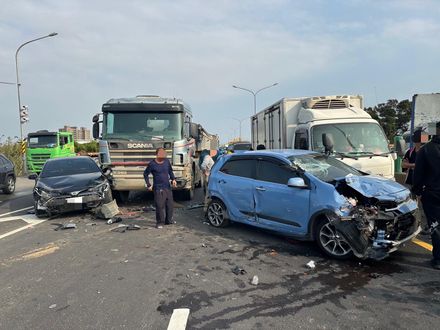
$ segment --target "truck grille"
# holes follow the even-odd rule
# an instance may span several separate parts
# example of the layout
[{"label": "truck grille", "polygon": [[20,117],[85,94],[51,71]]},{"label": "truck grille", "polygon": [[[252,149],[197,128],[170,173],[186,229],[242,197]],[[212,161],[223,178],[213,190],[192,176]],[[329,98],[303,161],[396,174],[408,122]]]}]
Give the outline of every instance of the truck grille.
[{"label": "truck grille", "polygon": [[[33,165],[34,169],[41,170],[41,169],[47,160],[50,159],[51,154],[31,154],[30,157],[30,159]],[[31,169],[30,167],[29,169]]]},{"label": "truck grille", "polygon": [[[138,162],[147,163],[152,160],[156,158],[155,150],[141,150],[143,151],[137,150],[111,150],[110,155],[111,163],[130,162]],[[172,150],[167,150],[168,156],[168,160],[169,158],[171,162],[172,154]]]}]

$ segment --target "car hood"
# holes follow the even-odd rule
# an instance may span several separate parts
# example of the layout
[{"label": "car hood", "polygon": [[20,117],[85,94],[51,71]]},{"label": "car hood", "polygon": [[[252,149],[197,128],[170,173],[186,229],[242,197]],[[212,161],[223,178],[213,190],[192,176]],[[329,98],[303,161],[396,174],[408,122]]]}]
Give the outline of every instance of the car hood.
[{"label": "car hood", "polygon": [[410,197],[410,191],[406,188],[400,184],[394,181],[381,177],[369,175],[363,176],[348,175],[340,180],[345,180],[346,184],[364,196],[368,198],[375,198],[379,200],[400,202],[406,200]]},{"label": "car hood", "polygon": [[56,192],[62,194],[69,194],[73,192],[81,191],[97,185],[102,183],[106,180],[101,173],[97,172],[93,173],[89,173],[79,174],[67,176],[63,176],[40,178],[37,183],[36,188],[40,188],[46,191],[51,192]]}]

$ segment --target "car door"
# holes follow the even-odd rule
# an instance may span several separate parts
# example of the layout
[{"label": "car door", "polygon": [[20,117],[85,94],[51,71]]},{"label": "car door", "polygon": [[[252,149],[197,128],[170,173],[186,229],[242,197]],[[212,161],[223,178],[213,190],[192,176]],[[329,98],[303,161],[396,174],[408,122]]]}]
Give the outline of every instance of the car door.
[{"label": "car door", "polygon": [[309,206],[310,190],[306,188],[294,188],[287,185],[289,179],[300,176],[297,172],[286,163],[280,160],[272,158],[260,158],[257,164],[257,168],[255,184],[255,198],[256,204],[255,208],[258,222],[260,226],[276,231],[302,235],[307,233],[307,229],[309,217]]},{"label": "car door", "polygon": [[6,176],[7,170],[7,165],[6,161],[3,156],[0,155],[0,185],[4,185],[5,183]]},{"label": "car door", "polygon": [[242,222],[256,222],[255,213],[254,188],[254,181],[256,166],[256,159],[248,157],[231,157],[220,169],[221,175],[217,177],[222,199],[228,210],[231,220]]}]

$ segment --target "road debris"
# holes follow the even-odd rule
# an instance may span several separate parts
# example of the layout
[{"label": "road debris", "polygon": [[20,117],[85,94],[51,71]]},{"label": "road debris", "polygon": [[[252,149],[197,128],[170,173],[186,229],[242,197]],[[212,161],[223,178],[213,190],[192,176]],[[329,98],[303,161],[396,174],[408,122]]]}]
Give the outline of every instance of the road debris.
[{"label": "road debris", "polygon": [[274,249],[269,249],[267,252],[268,255],[273,256],[274,256],[278,255],[277,251]]},{"label": "road debris", "polygon": [[202,208],[206,205],[203,203],[198,203],[196,204],[192,204],[187,207],[187,210],[191,210],[201,208]]},{"label": "road debris", "polygon": [[259,279],[257,275],[254,275],[251,281],[251,284],[257,286],[259,283]]},{"label": "road debris", "polygon": [[306,265],[307,268],[311,269],[315,269],[316,267],[315,261],[311,260],[312,261],[309,261]]},{"label": "road debris", "polygon": [[143,210],[144,212],[155,211],[156,211],[155,207],[151,205],[144,207]]},{"label": "road debris", "polygon": [[246,270],[238,266],[235,266],[232,270],[232,272],[236,275],[243,275],[247,273]]},{"label": "road debris", "polygon": [[130,225],[119,225],[118,227],[111,229],[112,232],[116,232],[123,233],[127,231],[128,230],[140,230],[141,228],[140,226],[132,224],[128,224]]},{"label": "road debris", "polygon": [[204,243],[203,242],[201,246],[206,248],[208,246]]},{"label": "road debris", "polygon": [[122,218],[120,217],[114,217],[110,219],[107,221],[107,224],[117,223],[118,222],[122,222]]},{"label": "road debris", "polygon": [[96,226],[96,223],[87,223],[86,226]]},{"label": "road debris", "polygon": [[57,304],[53,304],[49,306],[49,309],[53,309],[57,307]]},{"label": "road debris", "polygon": [[68,223],[66,224],[52,224],[57,226],[57,228],[53,229],[56,231],[70,229],[75,229],[77,228],[76,224],[72,223]]},{"label": "road debris", "polygon": [[119,210],[118,206],[115,200],[112,201],[106,204],[104,204],[95,210],[95,214],[98,218],[105,219],[110,219],[120,213]]}]

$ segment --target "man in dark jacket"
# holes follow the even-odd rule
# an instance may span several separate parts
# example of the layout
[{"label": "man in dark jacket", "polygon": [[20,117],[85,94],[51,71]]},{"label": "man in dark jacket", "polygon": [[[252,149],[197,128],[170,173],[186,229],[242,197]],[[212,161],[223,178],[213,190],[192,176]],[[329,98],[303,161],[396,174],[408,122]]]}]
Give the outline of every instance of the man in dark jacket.
[{"label": "man in dark jacket", "polygon": [[440,184],[440,122],[436,123],[436,135],[424,146],[420,150],[417,155],[413,178],[413,191],[417,196],[421,196],[422,205],[430,228],[433,248],[433,253],[432,266],[436,269],[440,270]]},{"label": "man in dark jacket", "polygon": [[[154,197],[156,212],[156,228],[161,229],[164,223],[165,225],[176,223],[172,220],[173,214],[173,197],[171,189],[170,179],[173,187],[176,187],[177,185],[173,171],[164,148],[158,148],[156,151],[156,159],[149,163],[144,172],[144,177],[148,191],[154,191]],[[153,174],[153,184],[152,186],[149,180],[149,175]]]}]

